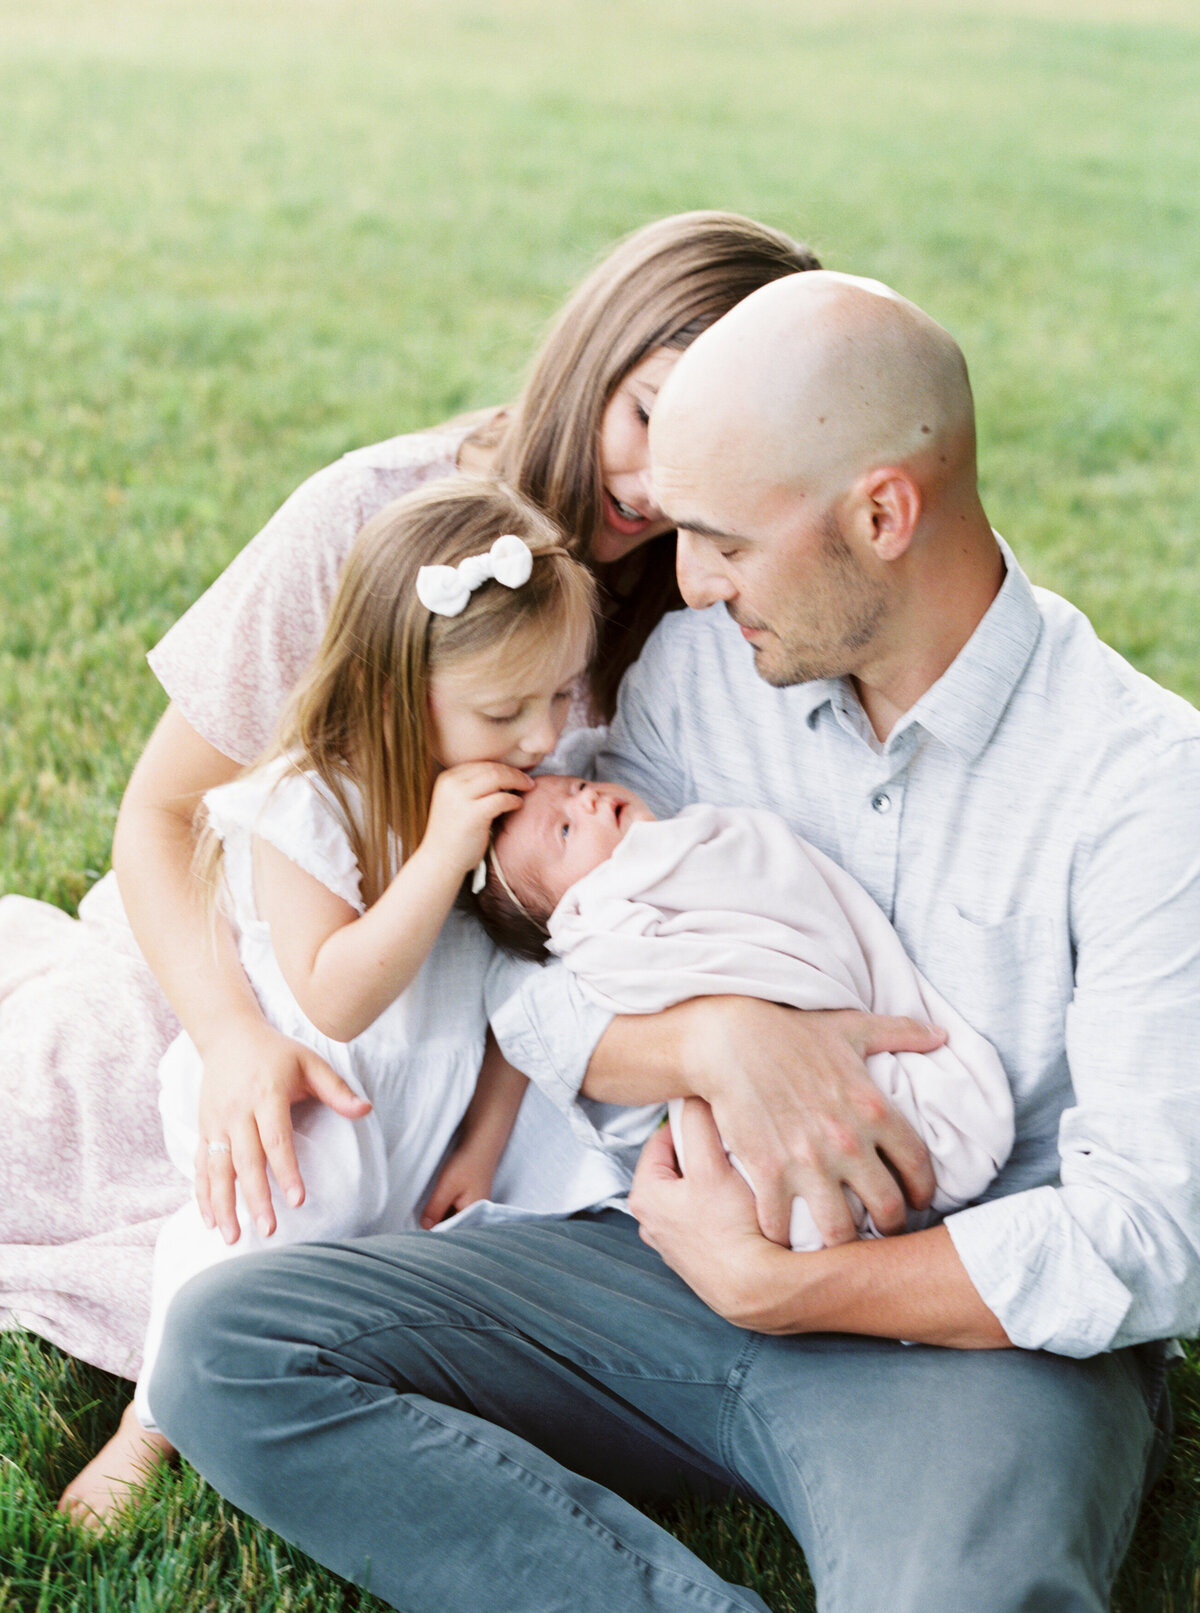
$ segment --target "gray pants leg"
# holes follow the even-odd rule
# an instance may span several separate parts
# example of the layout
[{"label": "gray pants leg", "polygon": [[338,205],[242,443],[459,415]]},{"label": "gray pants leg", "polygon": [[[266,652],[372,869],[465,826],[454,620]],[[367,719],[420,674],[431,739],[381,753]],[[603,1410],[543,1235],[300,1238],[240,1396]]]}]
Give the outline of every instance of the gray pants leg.
[{"label": "gray pants leg", "polygon": [[151,1396],[164,1432],[224,1494],[339,1572],[409,1613],[730,1613],[764,1609],[755,1593],[724,1582],[630,1502],[690,1487],[740,1489],[774,1505],[800,1538],[827,1613],[1099,1612],[1130,1534],[1154,1441],[1153,1392],[1136,1351],[1080,1363],[1028,1352],[948,1352],[839,1336],[775,1339],[744,1333],[715,1318],[640,1242],[629,1218],[612,1212],[560,1222],[294,1248],[229,1262],[185,1287],[171,1312]]}]

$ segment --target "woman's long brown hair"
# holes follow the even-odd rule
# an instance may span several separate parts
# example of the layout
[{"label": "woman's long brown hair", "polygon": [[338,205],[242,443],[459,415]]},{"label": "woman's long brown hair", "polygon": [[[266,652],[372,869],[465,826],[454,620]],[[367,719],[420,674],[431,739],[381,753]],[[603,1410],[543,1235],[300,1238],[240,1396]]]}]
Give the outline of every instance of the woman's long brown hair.
[{"label": "woman's long brown hair", "polygon": [[[585,279],[556,319],[536,357],[520,397],[493,433],[496,472],[558,523],[573,551],[586,561],[602,519],[603,486],[598,446],[604,410],[624,377],[654,349],[681,350],[754,290],[784,276],[822,266],[810,249],[781,232],[734,213],[701,210],[657,220],[624,239]],[[674,578],[674,534],[664,534],[612,565],[595,567],[601,590],[602,621],[590,674],[591,697],[597,719],[611,719],[619,680],[664,612],[682,605]],[[486,426],[476,440],[487,440]]]}]

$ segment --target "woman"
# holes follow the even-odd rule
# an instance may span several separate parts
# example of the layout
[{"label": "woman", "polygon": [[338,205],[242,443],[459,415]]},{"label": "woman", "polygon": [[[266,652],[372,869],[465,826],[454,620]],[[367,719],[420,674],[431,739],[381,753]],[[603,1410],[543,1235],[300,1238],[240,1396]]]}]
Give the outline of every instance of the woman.
[{"label": "woman", "polygon": [[593,714],[611,716],[618,680],[663,612],[675,605],[673,539],[649,489],[645,426],[655,394],[679,351],[737,302],[770,279],[819,266],[810,252],[776,232],[729,213],[692,213],[656,222],[630,236],[588,277],[556,320],[515,406],[352,453],[306,482],[149,656],[171,702],[138,763],[122,804],[112,855],[121,897],[109,877],[87,895],[78,920],[16,896],[0,900],[0,1093],[8,1129],[0,1188],[0,1321],[29,1327],[85,1360],[133,1378],[145,1323],[152,1249],[159,1221],[180,1203],[184,1185],[165,1157],[157,1111],[156,1063],[182,1021],[206,1059],[197,1193],[231,1242],[236,1238],[235,1176],[257,1221],[272,1224],[265,1162],[294,1203],[303,1192],[291,1145],[290,1105],[314,1096],[353,1116],[363,1108],[323,1061],[268,1026],[240,969],[229,930],[213,933],[191,880],[194,808],[203,791],[227,780],[264,747],[291,686],[316,648],[343,558],[359,528],[381,505],[424,482],[458,473],[498,471],[572,532],[602,585],[605,620],[590,678]]}]

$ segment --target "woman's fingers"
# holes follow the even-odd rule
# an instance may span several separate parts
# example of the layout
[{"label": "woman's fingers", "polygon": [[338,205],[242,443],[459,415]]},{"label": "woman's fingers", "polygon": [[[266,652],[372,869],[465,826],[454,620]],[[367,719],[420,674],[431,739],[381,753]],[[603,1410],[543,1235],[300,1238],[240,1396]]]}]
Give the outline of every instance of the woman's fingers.
[{"label": "woman's fingers", "polygon": [[304,1061],[305,1079],[309,1094],[344,1117],[351,1119],[360,1119],[371,1111],[372,1105],[368,1099],[354,1092],[347,1082],[316,1054],[309,1054]]},{"label": "woman's fingers", "polygon": [[[266,1159],[256,1117],[251,1117],[232,1136],[233,1174],[237,1179],[247,1211],[261,1237],[268,1238],[275,1230],[276,1223],[266,1165]],[[230,1197],[236,1198],[231,1180]],[[290,1147],[290,1115],[287,1124]]]},{"label": "woman's fingers", "polygon": [[201,1138],[196,1147],[194,1167],[194,1193],[203,1222],[207,1228],[211,1229],[216,1225],[211,1195],[208,1168],[207,1145],[205,1139]]},{"label": "woman's fingers", "polygon": [[[253,1120],[260,1146],[259,1154],[265,1161],[287,1203],[294,1208],[303,1203],[306,1193],[295,1149],[291,1106],[284,1098],[272,1097],[260,1100]],[[245,1180],[242,1185],[247,1204],[261,1232],[263,1219],[269,1216],[270,1231],[274,1231],[274,1212],[271,1203],[270,1187],[264,1170],[262,1178],[266,1193],[265,1208],[260,1197],[252,1200]]]},{"label": "woman's fingers", "polygon": [[[231,1147],[225,1139],[200,1139],[197,1150],[197,1195],[199,1199],[199,1186],[202,1176],[206,1186],[206,1198],[201,1201],[202,1214],[207,1202],[208,1214],[227,1244],[234,1244],[241,1234],[236,1211],[236,1201]],[[222,1141],[227,1143],[225,1148],[218,1146]]]}]

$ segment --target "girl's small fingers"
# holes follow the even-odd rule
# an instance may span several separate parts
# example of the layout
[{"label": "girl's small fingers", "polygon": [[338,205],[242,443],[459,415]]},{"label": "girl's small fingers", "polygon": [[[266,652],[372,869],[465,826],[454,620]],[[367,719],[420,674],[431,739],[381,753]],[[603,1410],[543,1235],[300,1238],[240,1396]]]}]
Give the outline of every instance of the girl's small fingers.
[{"label": "girl's small fingers", "polygon": [[493,787],[516,792],[521,796],[534,787],[535,780],[526,773],[507,764],[491,764],[490,778],[494,781]]}]

